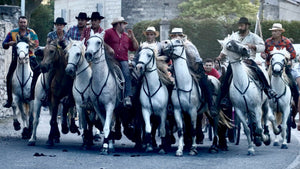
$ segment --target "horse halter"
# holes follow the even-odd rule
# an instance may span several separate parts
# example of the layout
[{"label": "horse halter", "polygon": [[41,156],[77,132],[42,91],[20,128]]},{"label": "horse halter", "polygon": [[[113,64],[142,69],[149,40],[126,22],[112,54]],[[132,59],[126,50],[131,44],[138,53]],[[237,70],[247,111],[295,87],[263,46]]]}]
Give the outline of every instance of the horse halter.
[{"label": "horse halter", "polygon": [[[271,63],[272,69],[272,73],[273,75],[277,75],[281,76],[281,75],[283,72],[284,67],[286,63],[286,59],[283,60],[283,64],[282,62],[277,62],[273,63],[273,55],[278,55],[276,54],[281,55],[285,57],[285,55],[281,53],[273,53],[272,56]],[[274,69],[275,65],[279,65],[280,67],[280,71],[275,71]]]},{"label": "horse halter", "polygon": [[[100,51],[100,49],[103,49],[103,43],[104,45],[103,40],[104,42],[103,38],[102,38],[98,36],[94,35],[89,38],[89,39],[93,38],[97,38],[100,40],[99,44],[102,44],[98,46],[100,47],[94,52],[91,54],[94,56]],[[92,61],[95,63],[97,63],[101,62],[100,59],[103,54],[101,55],[99,56],[101,57],[94,58],[96,57],[93,57]]]},{"label": "horse halter", "polygon": [[156,70],[156,68],[152,70],[147,70],[146,68],[150,63],[152,60],[152,65],[151,69],[153,67],[155,62],[154,63],[155,59],[154,61],[155,57],[155,53],[153,49],[149,47],[144,47],[143,49],[142,47],[142,51],[144,49],[148,49],[152,51],[153,54],[150,60],[146,63],[142,62],[143,61],[138,61],[137,64],[141,64],[145,65],[145,72],[152,72]]},{"label": "horse halter", "polygon": [[[171,57],[171,59],[175,59],[174,60],[178,58],[182,58],[182,59],[186,60],[186,58],[182,57],[183,51],[184,53],[184,48],[183,41],[178,39],[175,41],[179,40],[177,41],[181,41],[182,44],[178,45],[174,45],[171,39],[170,41],[171,45],[170,45],[169,49],[170,47],[169,51],[170,49],[169,53],[169,57]],[[180,55],[178,55],[174,53],[175,49],[175,47],[182,47],[182,51],[181,51]]]},{"label": "horse halter", "polygon": [[[81,60],[82,63],[82,57],[83,49],[79,46],[78,46],[75,44],[73,44],[71,48],[74,46],[79,48],[81,52],[82,53],[76,53],[77,56],[80,55],[82,56],[79,56],[77,61],[75,63],[71,62],[68,62],[67,65],[69,65],[69,64],[75,67],[75,69],[76,71],[79,64]],[[69,53],[68,54],[69,56]]]}]

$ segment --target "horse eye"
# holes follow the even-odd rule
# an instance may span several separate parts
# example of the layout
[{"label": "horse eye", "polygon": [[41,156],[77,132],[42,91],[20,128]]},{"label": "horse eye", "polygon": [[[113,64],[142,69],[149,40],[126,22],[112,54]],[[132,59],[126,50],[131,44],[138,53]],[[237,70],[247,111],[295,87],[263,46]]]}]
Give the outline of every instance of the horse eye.
[{"label": "horse eye", "polygon": [[97,42],[98,45],[100,45],[100,42]]},{"label": "horse eye", "polygon": [[26,46],[27,50],[29,47],[30,46]]},{"label": "horse eye", "polygon": [[76,56],[80,57],[80,53],[77,53]]},{"label": "horse eye", "polygon": [[165,44],[168,44],[167,40],[166,42],[165,40]]}]

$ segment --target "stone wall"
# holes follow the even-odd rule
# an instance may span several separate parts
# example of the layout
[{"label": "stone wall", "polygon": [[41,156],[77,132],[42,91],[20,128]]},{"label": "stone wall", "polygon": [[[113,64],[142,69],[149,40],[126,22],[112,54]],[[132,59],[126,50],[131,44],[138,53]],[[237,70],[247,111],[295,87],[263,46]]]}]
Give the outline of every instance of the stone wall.
[{"label": "stone wall", "polygon": [[4,117],[12,115],[12,110],[3,108],[2,106],[5,102],[7,98],[6,91],[6,75],[8,71],[9,65],[11,61],[11,49],[5,51],[2,47],[2,43],[4,40],[8,32],[10,32],[12,29],[17,27],[17,22],[20,15],[20,8],[15,6],[2,6],[0,5],[0,41],[1,45],[0,50],[0,97],[0,119]]},{"label": "stone wall", "polygon": [[170,19],[176,18],[179,14],[178,4],[184,1],[182,0],[138,0],[140,1],[132,0],[122,0],[122,14],[128,22],[129,23],[128,27],[132,29],[132,25],[141,21],[146,20],[154,20],[161,19],[165,18]]},{"label": "stone wall", "polygon": [[266,20],[283,20],[290,21],[294,20],[296,21],[300,21],[300,2],[298,2],[291,0],[264,0],[263,5],[263,18]]}]

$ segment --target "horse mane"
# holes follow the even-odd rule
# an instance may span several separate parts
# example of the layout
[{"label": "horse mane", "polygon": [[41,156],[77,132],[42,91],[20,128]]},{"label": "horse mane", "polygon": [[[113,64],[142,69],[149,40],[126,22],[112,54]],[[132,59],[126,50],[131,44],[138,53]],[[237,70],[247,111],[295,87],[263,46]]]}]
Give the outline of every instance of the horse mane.
[{"label": "horse mane", "polygon": [[[292,82],[285,72],[285,69],[287,68],[283,67],[282,78],[286,83],[291,84],[292,84]],[[271,79],[272,73],[272,68],[270,65],[268,69],[268,74]]]},{"label": "horse mane", "polygon": [[169,77],[168,64],[167,65],[166,60],[169,58],[165,56],[158,56],[158,52],[156,48],[156,44],[150,44],[146,42],[145,42],[140,46],[143,48],[151,48],[154,52],[155,57],[156,61],[157,70],[159,77],[159,78],[162,82],[162,83],[166,85],[166,86],[174,84],[173,83],[173,82],[170,76]]},{"label": "horse mane", "polygon": [[19,35],[17,38],[17,43],[22,42],[24,42],[28,44],[29,45],[29,49],[32,50],[34,50],[35,46],[35,42],[29,39],[29,37],[25,36],[20,37]]}]

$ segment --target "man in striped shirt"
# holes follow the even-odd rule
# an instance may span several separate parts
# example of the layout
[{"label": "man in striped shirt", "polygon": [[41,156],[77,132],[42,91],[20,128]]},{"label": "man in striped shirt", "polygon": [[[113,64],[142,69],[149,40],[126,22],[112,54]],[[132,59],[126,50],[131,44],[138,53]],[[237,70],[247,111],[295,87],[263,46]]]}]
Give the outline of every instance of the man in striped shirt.
[{"label": "man in striped shirt", "polygon": [[74,17],[77,19],[78,23],[77,25],[70,28],[67,33],[67,37],[70,39],[75,40],[80,40],[82,34],[86,27],[87,23],[90,19],[91,18],[88,18],[86,13],[82,12],[81,11],[77,17]]}]

